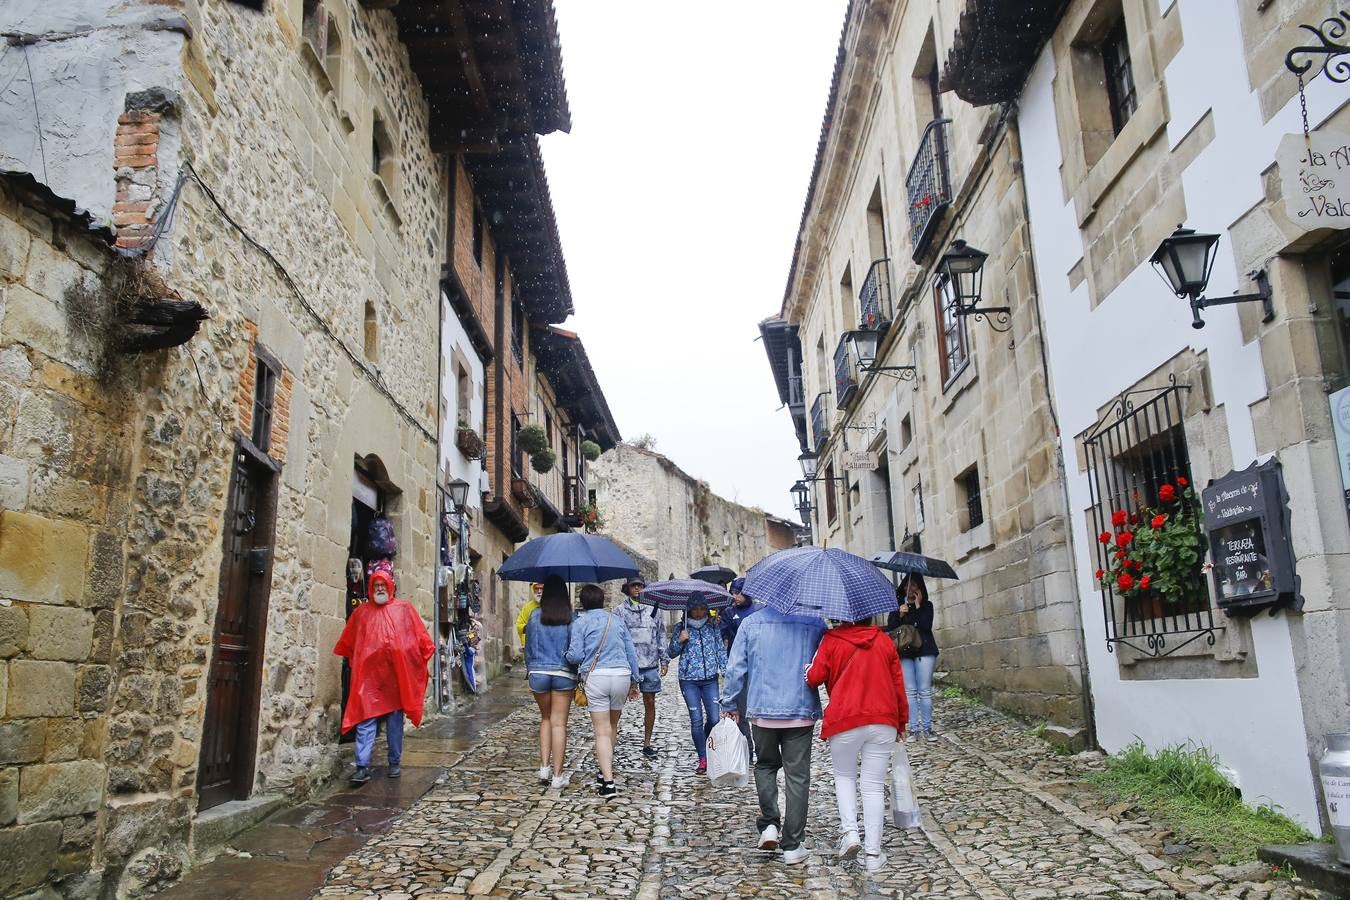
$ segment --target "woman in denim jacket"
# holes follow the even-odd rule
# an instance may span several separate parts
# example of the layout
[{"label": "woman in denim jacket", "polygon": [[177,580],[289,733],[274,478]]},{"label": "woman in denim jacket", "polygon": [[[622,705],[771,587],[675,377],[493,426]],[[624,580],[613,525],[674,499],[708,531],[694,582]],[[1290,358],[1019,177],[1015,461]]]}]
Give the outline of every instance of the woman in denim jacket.
[{"label": "woman in denim jacket", "polygon": [[555,789],[565,788],[569,777],[564,773],[567,721],[576,681],[575,668],[566,661],[565,655],[571,632],[572,612],[565,582],[559,576],[550,576],[544,583],[540,602],[527,618],[524,628],[526,635],[524,646],[528,682],[540,711],[541,718],[539,736],[541,765],[538,774],[539,780]]},{"label": "woman in denim jacket", "polygon": [[706,750],[707,734],[719,716],[718,697],[718,677],[725,672],[727,660],[726,650],[718,628],[710,624],[707,601],[701,593],[695,592],[689,596],[685,626],[672,639],[669,649],[669,656],[679,658],[679,683],[690,717],[692,739],[698,758],[696,773],[705,774],[707,769]]},{"label": "woman in denim jacket", "polygon": [[607,801],[617,795],[613,774],[613,757],[617,724],[626,701],[637,698],[640,677],[635,649],[628,629],[618,616],[604,609],[604,592],[598,585],[588,584],[580,588],[579,597],[583,612],[574,620],[565,659],[579,668],[579,675],[584,682],[588,709],[592,719],[596,760],[600,771],[596,786],[597,793]]}]

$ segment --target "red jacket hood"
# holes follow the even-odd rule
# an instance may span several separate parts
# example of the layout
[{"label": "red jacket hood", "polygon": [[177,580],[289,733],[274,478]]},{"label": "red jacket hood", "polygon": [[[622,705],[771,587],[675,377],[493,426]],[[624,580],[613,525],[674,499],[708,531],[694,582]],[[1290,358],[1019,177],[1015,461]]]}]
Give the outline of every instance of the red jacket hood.
[{"label": "red jacket hood", "polygon": [[829,633],[838,639],[843,640],[863,650],[870,648],[873,642],[882,631],[876,626],[847,624],[835,627]]},{"label": "red jacket hood", "polygon": [[377,570],[369,576],[367,591],[367,598],[374,603],[374,588],[377,582],[382,582],[385,584],[388,596],[390,601],[396,599],[395,584],[394,578],[388,573],[382,570]]}]

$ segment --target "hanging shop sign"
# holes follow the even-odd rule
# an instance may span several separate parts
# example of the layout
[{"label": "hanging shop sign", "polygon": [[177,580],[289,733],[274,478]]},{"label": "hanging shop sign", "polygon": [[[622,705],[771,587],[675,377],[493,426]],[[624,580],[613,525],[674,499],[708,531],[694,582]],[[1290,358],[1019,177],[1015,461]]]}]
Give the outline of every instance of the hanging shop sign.
[{"label": "hanging shop sign", "polygon": [[1234,615],[1249,615],[1264,608],[1287,604],[1298,610],[1302,606],[1293,552],[1289,537],[1290,519],[1288,499],[1278,458],[1229,473],[1211,482],[1202,492],[1204,523],[1210,550],[1214,595],[1220,608]]},{"label": "hanging shop sign", "polygon": [[843,452],[843,469],[847,471],[857,471],[861,470],[870,471],[875,470],[878,466],[878,453],[873,451],[859,450]]},{"label": "hanging shop sign", "polygon": [[1277,161],[1280,173],[1282,198],[1289,221],[1304,232],[1322,228],[1350,229],[1350,133],[1331,131],[1318,131],[1307,134],[1286,134],[1277,148]]}]

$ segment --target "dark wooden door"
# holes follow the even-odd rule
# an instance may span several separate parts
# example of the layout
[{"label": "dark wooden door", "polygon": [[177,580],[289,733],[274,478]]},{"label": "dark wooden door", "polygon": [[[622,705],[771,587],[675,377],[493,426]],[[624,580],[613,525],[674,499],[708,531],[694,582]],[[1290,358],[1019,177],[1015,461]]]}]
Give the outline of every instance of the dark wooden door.
[{"label": "dark wooden door", "polygon": [[269,589],[275,504],[272,495],[274,472],[240,448],[235,455],[225,520],[219,602],[216,617],[198,779],[200,810],[248,796],[252,787],[261,679],[261,665]]}]

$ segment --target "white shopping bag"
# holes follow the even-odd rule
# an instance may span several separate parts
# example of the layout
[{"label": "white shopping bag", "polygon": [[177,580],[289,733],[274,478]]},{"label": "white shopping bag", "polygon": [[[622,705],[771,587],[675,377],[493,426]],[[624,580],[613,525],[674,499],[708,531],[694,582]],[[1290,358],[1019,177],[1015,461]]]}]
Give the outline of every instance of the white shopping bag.
[{"label": "white shopping bag", "polygon": [[741,787],[749,782],[748,759],[749,752],[747,742],[734,721],[724,717],[714,727],[707,738],[707,773],[712,782],[719,787]]},{"label": "white shopping bag", "polygon": [[903,829],[920,827],[920,816],[918,803],[914,792],[911,767],[905,746],[902,741],[897,741],[892,756],[891,801],[891,820],[896,827]]}]

